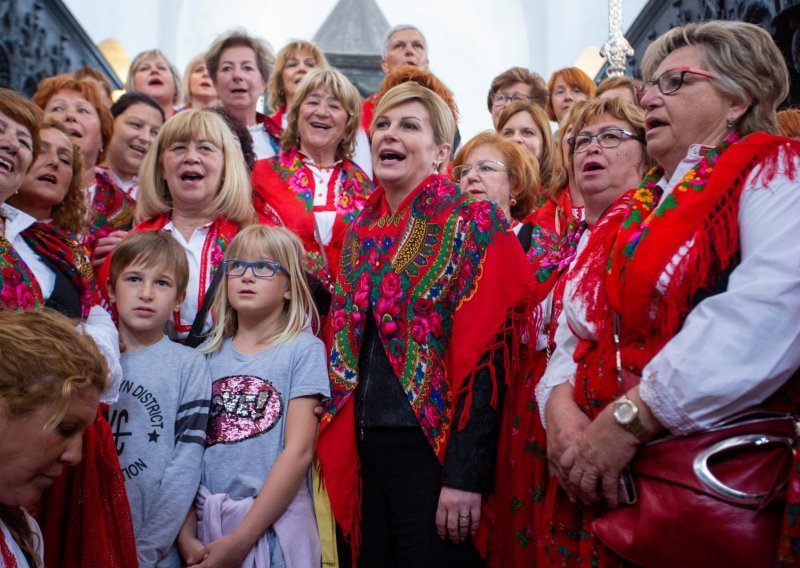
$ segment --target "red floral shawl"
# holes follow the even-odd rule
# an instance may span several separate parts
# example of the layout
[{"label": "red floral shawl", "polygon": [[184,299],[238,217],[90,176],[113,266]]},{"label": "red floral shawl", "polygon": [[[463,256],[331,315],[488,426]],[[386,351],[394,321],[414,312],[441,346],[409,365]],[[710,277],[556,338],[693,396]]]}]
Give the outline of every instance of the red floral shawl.
[{"label": "red floral shawl", "polygon": [[0,235],[0,310],[25,310],[37,308],[43,305],[43,299],[40,287],[33,274],[5,236]]},{"label": "red floral shawl", "polygon": [[126,193],[116,186],[107,173],[97,170],[95,174],[96,186],[90,209],[92,213],[86,244],[92,250],[96,240],[118,230],[129,230],[132,226],[135,210],[135,203]]},{"label": "red floral shawl", "polygon": [[382,187],[373,194],[346,237],[330,318],[333,335],[330,366],[331,396],[323,416],[317,451],[334,515],[357,551],[360,535],[360,491],[352,395],[358,383],[359,351],[367,317],[376,317],[381,343],[424,433],[440,461],[444,459],[456,401],[464,393],[467,399],[459,428],[468,422],[472,381],[482,355],[496,349],[504,349],[506,377],[511,380],[519,346],[521,320],[529,321],[531,286],[527,263],[517,240],[494,205],[469,198],[443,176],[433,175],[424,180],[393,213],[389,210]]},{"label": "red floral shawl", "polygon": [[[339,258],[347,227],[352,223],[365,204],[373,189],[372,181],[353,161],[342,160],[331,176],[329,188],[329,203],[318,207],[313,205],[314,176],[304,162],[298,149],[293,148],[287,152],[281,151],[276,157],[257,162],[252,173],[254,207],[258,212],[266,216],[277,216],[283,224],[301,238],[307,255],[306,261],[309,272],[327,284],[332,283],[338,271]],[[327,211],[334,210],[337,214],[334,222],[332,240],[323,248],[318,240],[313,211]]]},{"label": "red floral shawl", "polygon": [[70,280],[81,297],[81,319],[86,320],[93,302],[94,284],[94,273],[89,259],[88,250],[80,244],[76,236],[57,227],[50,223],[37,222],[22,231],[21,235],[27,244],[40,256],[54,263]]}]

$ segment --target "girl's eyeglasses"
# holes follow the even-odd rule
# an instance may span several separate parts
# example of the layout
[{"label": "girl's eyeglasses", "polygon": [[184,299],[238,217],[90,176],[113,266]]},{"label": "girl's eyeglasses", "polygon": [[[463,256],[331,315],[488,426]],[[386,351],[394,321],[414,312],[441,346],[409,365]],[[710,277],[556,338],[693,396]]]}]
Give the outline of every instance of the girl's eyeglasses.
[{"label": "girl's eyeglasses", "polygon": [[228,259],[223,262],[224,269],[227,276],[238,277],[242,277],[249,267],[256,278],[272,278],[281,270],[288,276],[288,272],[284,269],[280,263],[272,260],[262,260],[250,262],[237,259]]}]

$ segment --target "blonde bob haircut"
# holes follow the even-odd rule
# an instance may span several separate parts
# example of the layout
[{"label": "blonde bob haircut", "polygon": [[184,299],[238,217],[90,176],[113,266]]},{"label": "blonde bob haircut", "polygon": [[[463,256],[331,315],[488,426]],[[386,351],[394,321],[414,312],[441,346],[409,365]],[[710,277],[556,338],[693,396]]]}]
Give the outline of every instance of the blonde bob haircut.
[{"label": "blonde bob haircut", "polygon": [[327,88],[331,93],[341,104],[347,115],[343,136],[337,147],[335,154],[335,160],[352,159],[356,135],[360,125],[361,99],[357,90],[343,74],[334,68],[315,69],[306,75],[300,83],[287,116],[287,126],[281,137],[280,143],[282,151],[287,151],[293,147],[300,147],[299,118],[300,108],[310,94],[317,89]]},{"label": "blonde bob haircut", "polygon": [[538,159],[539,177],[542,188],[548,189],[558,182],[558,178],[556,156],[557,152],[547,115],[543,107],[534,102],[517,101],[508,105],[501,113],[498,120],[497,131],[501,136],[505,137],[503,132],[506,124],[512,117],[521,112],[527,112],[542,135],[542,146],[541,155]]},{"label": "blonde bob haircut", "polygon": [[240,223],[249,223],[254,220],[255,214],[252,204],[250,180],[240,148],[231,131],[220,116],[213,111],[190,109],[177,114],[164,123],[155,142],[151,147],[145,157],[140,170],[140,194],[137,202],[136,217],[141,220],[172,212],[173,203],[165,177],[164,166],[164,154],[171,145],[177,142],[186,142],[203,139],[209,141],[222,150],[224,165],[220,187],[214,201],[214,209],[218,215]]},{"label": "blonde bob haircut", "polygon": [[789,94],[789,76],[784,57],[768,32],[756,25],[737,21],[709,21],[700,23],[691,23],[668,31],[655,40],[647,49],[642,60],[641,68],[644,79],[655,79],[654,74],[657,68],[670,53],[683,47],[693,46],[697,47],[704,66],[716,76],[710,81],[720,94],[733,101],[749,103],[749,107],[736,121],[736,127],[743,135],[758,131],[777,133],[776,108]]},{"label": "blonde bob haircut", "polygon": [[55,411],[48,421],[45,428],[53,429],[66,413],[72,394],[91,387],[101,393],[106,388],[108,369],[105,359],[92,339],[77,329],[72,321],[53,310],[45,309],[20,312],[0,311],[0,413],[8,413],[14,416],[23,416],[33,412],[42,405],[55,404]]},{"label": "blonde bob haircut", "polygon": [[506,166],[510,188],[510,197],[514,198],[516,203],[510,207],[511,216],[518,221],[523,221],[535,207],[540,198],[539,185],[539,167],[534,157],[523,147],[493,131],[485,131],[475,136],[459,149],[453,164],[453,168],[465,164],[473,151],[482,147],[490,147],[502,155],[501,161]]},{"label": "blonde bob haircut", "polygon": [[[618,120],[628,123],[631,132],[637,138],[642,152],[643,162],[648,170],[656,164],[647,153],[645,139],[646,132],[645,125],[645,112],[639,107],[631,104],[619,97],[612,97],[607,99],[594,98],[583,102],[571,117],[572,132],[569,136],[575,136],[598,119],[606,115],[610,116]],[[572,167],[574,150],[571,145],[569,149],[570,167]]]},{"label": "blonde bob haircut", "polygon": [[[317,330],[319,320],[314,301],[307,283],[303,266],[305,254],[302,244],[298,237],[288,229],[263,225],[251,225],[238,233],[231,242],[225,254],[225,259],[242,259],[246,257],[277,261],[286,272],[279,271],[273,278],[287,278],[290,298],[285,299],[279,322],[274,331],[259,339],[264,345],[275,346],[289,341],[305,330]],[[208,353],[218,351],[222,346],[225,339],[234,337],[238,328],[238,318],[235,309],[231,306],[227,292],[227,280],[231,276],[225,276],[226,280],[219,286],[215,294],[211,309],[215,325],[202,349]]]},{"label": "blonde bob haircut", "polygon": [[388,111],[397,106],[412,102],[419,102],[428,112],[433,131],[434,141],[437,146],[447,145],[450,147],[455,136],[456,128],[456,121],[450,108],[440,96],[431,90],[413,81],[407,81],[391,89],[382,96],[376,107],[370,129],[371,133],[374,133],[376,122]]},{"label": "blonde bob haircut", "polygon": [[125,91],[130,93],[135,92],[142,92],[135,87],[135,75],[139,67],[146,61],[160,57],[165,61],[170,71],[174,87],[174,92],[173,99],[171,103],[175,105],[182,100],[182,89],[180,73],[178,69],[166,56],[161,50],[157,49],[140,52],[134,59],[130,65],[127,78],[124,85]]},{"label": "blonde bob haircut", "polygon": [[287,105],[286,93],[283,83],[282,74],[286,67],[289,60],[302,52],[308,52],[314,60],[317,69],[327,69],[329,65],[323,52],[316,44],[302,40],[292,40],[277,53],[275,64],[269,77],[268,86],[268,104],[274,111]]}]

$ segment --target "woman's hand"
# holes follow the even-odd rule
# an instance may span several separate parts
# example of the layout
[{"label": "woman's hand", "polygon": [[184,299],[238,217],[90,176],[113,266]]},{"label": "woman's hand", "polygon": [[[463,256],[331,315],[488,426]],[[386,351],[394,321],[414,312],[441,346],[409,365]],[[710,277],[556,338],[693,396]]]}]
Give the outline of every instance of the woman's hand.
[{"label": "woman's hand", "polygon": [[641,443],[634,435],[617,425],[613,419],[610,405],[587,427],[579,443],[572,452],[564,456],[562,465],[569,471],[568,478],[571,489],[583,503],[592,505],[604,501],[612,509],[618,507],[619,480],[622,470],[631,462]]},{"label": "woman's hand", "polygon": [[92,265],[96,268],[101,265],[102,265],[107,255],[112,252],[125,237],[128,233],[126,231],[118,230],[112,232],[106,236],[97,239],[92,254]]},{"label": "woman's hand", "polygon": [[569,482],[569,469],[574,462],[574,451],[591,421],[580,409],[574,401],[572,393],[573,386],[568,381],[554,389],[549,399],[545,410],[547,425],[547,438],[546,443],[548,460],[553,472],[572,501],[577,500],[577,496]]},{"label": "woman's hand", "polygon": [[228,534],[217,539],[210,543],[206,548],[206,555],[200,563],[195,565],[198,568],[237,568],[241,566],[250,549],[246,544],[242,544],[233,534]]},{"label": "woman's hand", "polygon": [[459,544],[465,541],[467,537],[475,534],[479,525],[481,506],[481,494],[457,489],[451,487],[443,486],[441,490],[436,515],[437,534],[443,539],[448,538],[455,544]]}]

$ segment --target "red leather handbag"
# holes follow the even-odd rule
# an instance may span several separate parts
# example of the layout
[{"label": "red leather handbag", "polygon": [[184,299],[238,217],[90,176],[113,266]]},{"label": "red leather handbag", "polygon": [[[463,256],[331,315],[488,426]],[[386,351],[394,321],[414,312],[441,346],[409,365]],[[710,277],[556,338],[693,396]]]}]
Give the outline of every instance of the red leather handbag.
[{"label": "red leather handbag", "polygon": [[791,416],[760,413],[751,413],[694,435],[664,438],[646,445],[640,450],[630,467],[637,499],[634,504],[609,511],[591,524],[593,531],[606,546],[628,561],[645,566],[695,567],[723,566],[774,567],[776,561],[786,487],[797,437],[797,424]]}]

